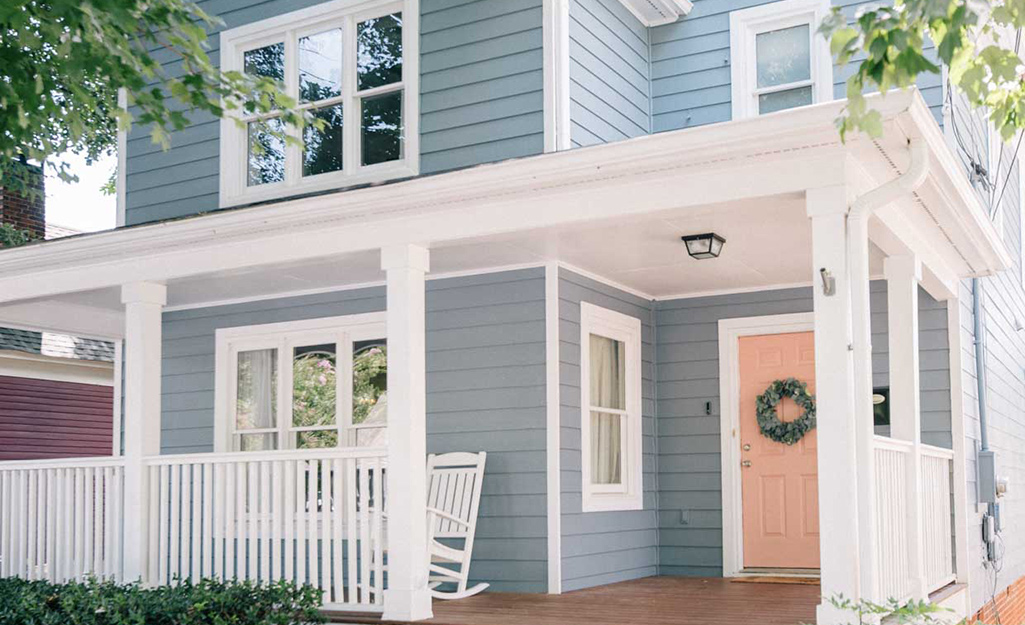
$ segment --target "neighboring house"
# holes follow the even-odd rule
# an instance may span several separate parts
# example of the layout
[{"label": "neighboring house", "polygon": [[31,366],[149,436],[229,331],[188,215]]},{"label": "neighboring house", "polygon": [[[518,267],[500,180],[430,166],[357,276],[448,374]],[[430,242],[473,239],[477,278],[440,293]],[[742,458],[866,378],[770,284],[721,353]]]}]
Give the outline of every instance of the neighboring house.
[{"label": "neighboring house", "polygon": [[[115,343],[51,332],[0,327],[0,460],[20,460],[92,456],[110,456],[114,451],[115,424],[114,377]],[[79,231],[49,223],[45,215],[45,195],[42,174],[37,170],[34,180],[38,181],[37,194],[0,190],[0,223],[7,223],[47,240],[80,234]]]},{"label": "neighboring house", "polygon": [[[637,605],[762,622],[811,621],[829,625],[850,621],[827,598],[933,599],[967,616],[985,607],[995,587],[1008,623],[1025,578],[1021,447],[1025,432],[1025,299],[1017,161],[938,79],[910,92],[871,97],[886,133],[841,142],[834,125],[849,69],[834,69],[815,28],[828,6],[809,0],[749,3],[673,0],[451,0],[238,2],[207,6],[226,26],[211,38],[222,66],[276,77],[328,124],[285,146],[265,131],[275,118],[235,121],[198,117],[163,152],[140,127],[123,139],[121,229],[0,252],[0,322],[124,341],[124,457],[0,466],[0,575],[66,578],[89,572],[162,584],[176,576],[281,577],[318,584],[334,609],[381,611],[387,620],[418,620],[431,615],[425,568],[425,453],[488,451],[471,577],[496,591],[556,594],[655,576],[687,576],[630,596],[629,584],[588,591],[587,610],[622,622]],[[774,381],[793,377],[808,384],[816,396],[818,425],[790,447],[759,431],[754,400]],[[528,617],[557,599],[517,595],[503,610]],[[820,579],[818,588],[721,581],[764,576]],[[68,541],[26,553],[18,547],[44,534]],[[387,353],[387,374],[366,372],[374,349]],[[387,466],[387,521],[382,521],[377,478]],[[980,320],[972,306],[973,277],[982,277]],[[389,571],[385,593],[366,591],[381,581],[384,550]],[[1011,489],[998,500],[996,475],[1010,477]],[[978,372],[988,425],[980,423]],[[477,606],[474,622],[488,625],[489,612]],[[788,400],[784,418],[800,416]]]}]

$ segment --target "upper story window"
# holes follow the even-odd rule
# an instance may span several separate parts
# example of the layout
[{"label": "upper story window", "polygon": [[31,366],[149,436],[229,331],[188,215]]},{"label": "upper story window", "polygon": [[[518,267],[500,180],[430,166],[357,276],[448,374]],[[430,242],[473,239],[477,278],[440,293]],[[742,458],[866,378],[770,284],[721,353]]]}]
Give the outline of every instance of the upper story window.
[{"label": "upper story window", "polygon": [[641,352],[641,328],[639,319],[586,303],[581,303],[581,397],[582,511],[636,510],[643,508],[642,477]]},{"label": "upper story window", "polygon": [[216,331],[216,420],[215,435],[217,451],[256,451],[355,446],[385,446],[387,442],[387,343],[383,312],[336,318],[224,329]]},{"label": "upper story window", "polygon": [[829,8],[821,0],[784,0],[730,13],[732,102],[733,119],[741,119],[832,99],[832,68],[827,41],[816,31]]},{"label": "upper story window", "polygon": [[[286,128],[275,113],[221,121],[221,206],[227,206],[415,174],[418,169],[417,25],[412,0],[381,2],[333,1],[221,33],[223,68],[282,81],[287,94],[323,123],[324,127]],[[281,131],[298,139],[294,142],[281,140]]]}]

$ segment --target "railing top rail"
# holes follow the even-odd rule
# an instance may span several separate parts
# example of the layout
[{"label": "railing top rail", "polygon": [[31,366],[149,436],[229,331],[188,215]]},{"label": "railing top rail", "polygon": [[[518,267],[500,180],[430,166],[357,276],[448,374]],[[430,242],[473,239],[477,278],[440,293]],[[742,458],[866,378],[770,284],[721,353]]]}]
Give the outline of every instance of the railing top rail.
[{"label": "railing top rail", "polygon": [[878,435],[874,435],[874,443],[877,448],[900,452],[910,452],[913,446],[912,442]]},{"label": "railing top rail", "polygon": [[81,457],[79,458],[64,458],[32,460],[0,461],[0,471],[56,469],[77,468],[93,468],[122,467],[126,464],[122,457]]},{"label": "railing top rail", "polygon": [[953,460],[954,458],[954,450],[925,444],[921,444],[921,448],[923,456],[928,456]]},{"label": "railing top rail", "polygon": [[244,452],[199,453],[152,456],[143,459],[146,464],[152,466],[184,464],[227,464],[245,462],[307,460],[387,458],[387,448],[330,448],[329,449]]}]

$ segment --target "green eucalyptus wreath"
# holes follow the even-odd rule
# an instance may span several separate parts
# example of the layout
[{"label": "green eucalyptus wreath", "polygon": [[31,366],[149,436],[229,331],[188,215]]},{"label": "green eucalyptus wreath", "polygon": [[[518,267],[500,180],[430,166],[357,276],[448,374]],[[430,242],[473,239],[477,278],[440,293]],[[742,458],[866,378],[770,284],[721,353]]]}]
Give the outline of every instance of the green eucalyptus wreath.
[{"label": "green eucalyptus wreath", "polygon": [[[756,399],[756,410],[757,420],[761,433],[771,440],[788,445],[793,445],[802,439],[805,434],[816,427],[816,406],[814,396],[808,393],[807,384],[792,377],[775,381],[760,395]],[[784,397],[789,397],[804,410],[801,416],[792,421],[786,422],[781,421],[777,412],[777,406]]]}]

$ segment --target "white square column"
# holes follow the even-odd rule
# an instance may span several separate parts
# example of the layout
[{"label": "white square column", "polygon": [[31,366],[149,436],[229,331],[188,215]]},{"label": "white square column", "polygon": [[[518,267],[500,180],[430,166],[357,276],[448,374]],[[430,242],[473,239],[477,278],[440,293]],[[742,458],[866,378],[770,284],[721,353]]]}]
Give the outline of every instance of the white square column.
[{"label": "white square column", "polygon": [[425,275],[429,270],[429,251],[412,244],[381,249],[382,268],[387,274],[388,405],[388,587],[385,593],[383,620],[412,621],[430,618],[432,614],[431,598],[428,589],[426,494],[426,343]]},{"label": "white square column", "polygon": [[887,283],[890,395],[891,437],[912,443],[912,454],[908,459],[907,476],[906,527],[908,546],[909,575],[913,599],[924,600],[928,598],[925,575],[921,481],[921,428],[919,338],[919,285],[921,278],[921,264],[915,256],[888,256],[884,261],[884,273]]},{"label": "white square column", "polygon": [[125,345],[123,358],[124,376],[124,457],[125,463],[124,486],[124,577],[126,581],[152,581],[148,575],[157,562],[148,545],[149,527],[149,481],[142,459],[160,453],[162,326],[162,309],[166,302],[166,286],[154,283],[135,283],[122,286],[122,302],[125,306]]},{"label": "white square column", "polygon": [[857,434],[854,394],[854,354],[851,349],[853,322],[848,278],[847,211],[846,189],[842,186],[808,190],[806,197],[808,215],[811,219],[812,229],[816,393],[817,409],[819,522],[821,528],[820,555],[821,586],[823,599],[817,610],[817,625],[839,625],[850,621],[853,615],[836,610],[827,600],[841,594],[850,599],[861,598],[861,555],[859,549]]}]

